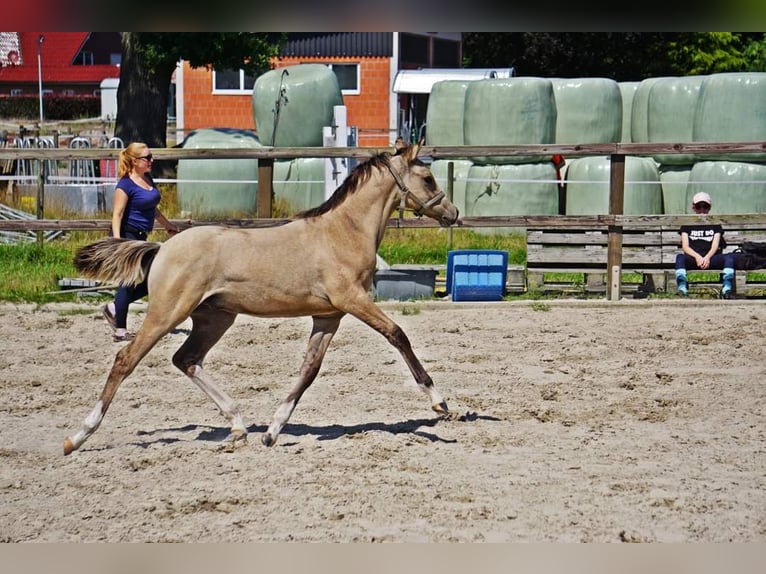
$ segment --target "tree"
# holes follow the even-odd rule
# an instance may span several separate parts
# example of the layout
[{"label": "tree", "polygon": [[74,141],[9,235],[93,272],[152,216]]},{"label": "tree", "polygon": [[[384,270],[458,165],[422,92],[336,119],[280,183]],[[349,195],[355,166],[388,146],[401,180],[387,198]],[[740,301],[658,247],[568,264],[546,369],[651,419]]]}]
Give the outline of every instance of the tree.
[{"label": "tree", "polygon": [[610,32],[580,33],[466,33],[463,37],[464,64],[468,67],[515,67],[518,75],[548,77],[606,77],[619,81],[639,81],[649,77],[674,76],[740,71],[762,71],[766,57],[766,46],[763,33],[701,32],[675,33],[641,32],[614,33]]},{"label": "tree", "polygon": [[725,72],[744,71],[748,68],[742,49],[743,42],[739,34],[728,32],[705,32],[703,33],[687,33],[679,34],[677,38],[668,42],[667,48],[669,58],[677,75],[702,75]]},{"label": "tree", "polygon": [[122,56],[120,72],[120,81],[117,93],[117,111],[115,134],[125,142],[140,141],[147,143],[151,147],[167,147],[167,112],[170,83],[178,61],[184,58],[193,68],[202,67],[224,69],[243,69],[247,74],[258,75],[271,68],[271,59],[277,57],[284,41],[284,36],[264,33],[162,33],[124,32],[122,36]]}]

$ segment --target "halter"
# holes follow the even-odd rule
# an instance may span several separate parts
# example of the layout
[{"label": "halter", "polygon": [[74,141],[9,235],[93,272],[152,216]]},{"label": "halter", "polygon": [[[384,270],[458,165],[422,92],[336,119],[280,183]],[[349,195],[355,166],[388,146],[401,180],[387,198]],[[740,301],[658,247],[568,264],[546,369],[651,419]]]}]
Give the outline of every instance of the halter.
[{"label": "halter", "polygon": [[403,219],[403,214],[406,207],[406,199],[409,194],[413,200],[419,207],[413,210],[413,212],[416,216],[421,217],[426,209],[440,202],[445,196],[444,192],[441,191],[429,200],[424,202],[414,195],[404,182],[399,174],[394,171],[389,163],[387,163],[387,167],[394,178],[396,184],[400,189],[402,193],[399,208],[399,219]]}]

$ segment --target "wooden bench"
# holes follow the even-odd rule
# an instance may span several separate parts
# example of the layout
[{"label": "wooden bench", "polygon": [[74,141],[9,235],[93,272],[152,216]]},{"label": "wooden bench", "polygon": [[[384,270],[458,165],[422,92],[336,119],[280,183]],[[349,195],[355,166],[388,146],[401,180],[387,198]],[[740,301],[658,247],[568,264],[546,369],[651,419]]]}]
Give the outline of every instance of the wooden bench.
[{"label": "wooden bench", "polygon": [[[607,266],[608,232],[604,230],[558,229],[541,229],[527,228],[527,290],[544,292],[561,291],[584,291],[588,293],[605,292],[608,279]],[[670,230],[662,228],[653,230],[623,229],[622,242],[622,273],[635,273],[640,277],[639,281],[622,281],[622,293],[630,293],[638,291],[675,293],[676,285],[674,268],[676,255],[680,252],[680,236],[677,229]],[[720,289],[722,280],[720,269],[707,272],[693,271],[689,279],[689,290],[693,293]],[[726,251],[734,251],[744,240],[757,241],[766,241],[766,233],[747,230],[730,229],[725,226]],[[747,284],[747,271],[735,270],[735,293],[743,295],[766,287],[763,283]],[[574,274],[584,277],[582,281],[564,281],[559,278],[551,279],[550,274]]]}]

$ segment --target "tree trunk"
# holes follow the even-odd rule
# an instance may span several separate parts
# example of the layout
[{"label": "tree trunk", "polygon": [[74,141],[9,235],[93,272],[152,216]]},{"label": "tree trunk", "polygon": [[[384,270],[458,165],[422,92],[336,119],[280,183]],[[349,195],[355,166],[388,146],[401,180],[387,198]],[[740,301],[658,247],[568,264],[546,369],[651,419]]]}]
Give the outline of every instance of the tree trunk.
[{"label": "tree trunk", "polygon": [[[145,59],[140,33],[124,32],[122,36],[122,58],[120,68],[120,80],[117,92],[117,113],[115,127],[115,136],[121,138],[125,146],[134,141],[145,142],[149,147],[162,148],[167,147],[167,110],[171,78],[176,66],[176,61],[162,62],[150,68]],[[156,162],[155,171],[165,172],[169,166],[160,165],[168,162]]]}]

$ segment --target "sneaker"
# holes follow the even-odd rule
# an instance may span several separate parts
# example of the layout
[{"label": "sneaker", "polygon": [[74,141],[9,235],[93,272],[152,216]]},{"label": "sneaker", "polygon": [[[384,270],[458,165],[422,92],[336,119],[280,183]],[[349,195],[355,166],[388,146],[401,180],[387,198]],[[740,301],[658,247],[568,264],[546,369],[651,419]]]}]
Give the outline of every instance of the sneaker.
[{"label": "sneaker", "polygon": [[731,290],[727,290],[727,291],[722,292],[721,297],[722,299],[727,300],[731,300],[735,298],[734,294]]},{"label": "sneaker", "polygon": [[108,304],[105,304],[102,310],[102,314],[104,318],[109,325],[112,330],[115,331],[117,330],[116,318],[114,314],[111,312]]},{"label": "sneaker", "polygon": [[687,290],[679,289],[678,291],[677,289],[676,295],[680,297],[688,297],[688,292]]},{"label": "sneaker", "polygon": [[130,332],[126,332],[122,334],[114,334],[112,338],[113,342],[126,342],[134,340],[135,334]]}]

